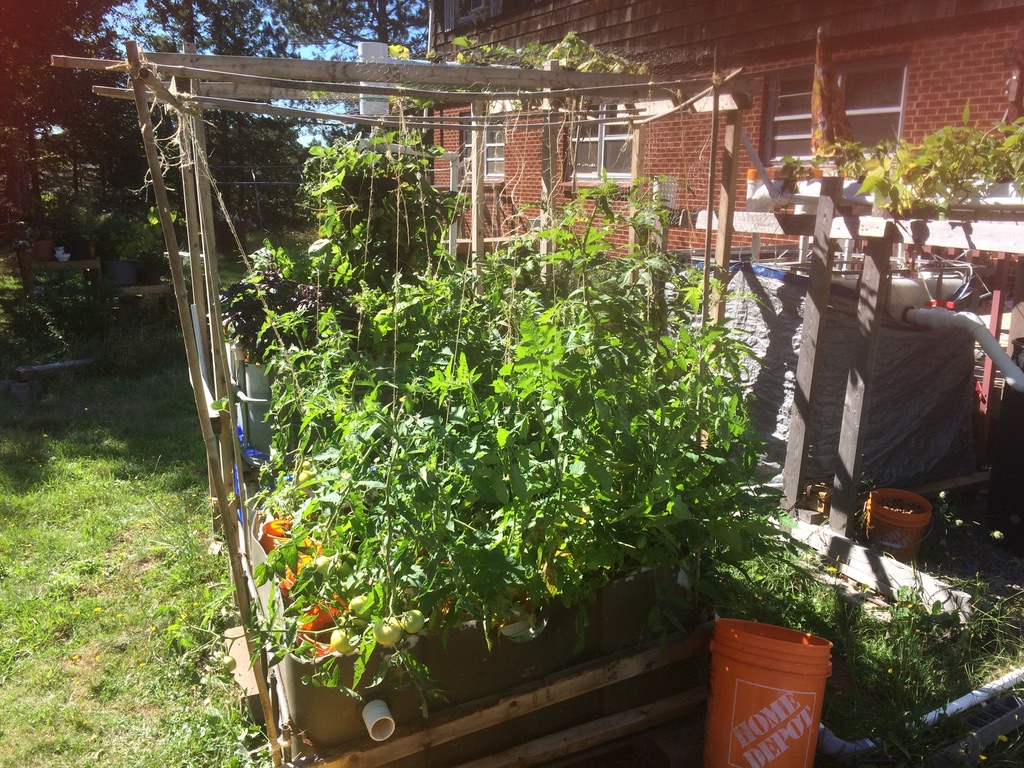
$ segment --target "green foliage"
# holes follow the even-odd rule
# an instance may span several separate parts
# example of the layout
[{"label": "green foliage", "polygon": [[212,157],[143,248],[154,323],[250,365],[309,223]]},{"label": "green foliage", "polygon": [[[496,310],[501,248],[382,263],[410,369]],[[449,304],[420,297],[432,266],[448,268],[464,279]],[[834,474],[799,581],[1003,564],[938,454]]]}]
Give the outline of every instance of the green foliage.
[{"label": "green foliage", "polygon": [[458,63],[463,64],[512,66],[535,69],[540,68],[548,61],[556,61],[563,71],[646,74],[646,66],[632,62],[625,58],[602,50],[584,41],[575,32],[570,32],[560,41],[553,45],[531,42],[516,50],[502,43],[482,44],[465,37],[456,37],[452,43],[458,50],[456,57]]},{"label": "green foliage", "polygon": [[921,209],[937,211],[940,216],[947,216],[968,198],[986,194],[987,187],[994,182],[1021,181],[1024,177],[1024,119],[985,130],[971,124],[969,106],[965,106],[962,124],[942,127],[916,145],[905,140],[881,142],[873,148],[865,148],[853,142],[839,145],[834,149],[840,168],[848,178],[863,179],[861,193],[873,193],[877,205],[902,216]]},{"label": "green foliage", "polygon": [[[350,300],[355,322],[330,309],[319,314],[319,340],[307,349],[278,348],[273,359],[277,463],[269,469],[274,488],[260,499],[267,512],[292,519],[292,539],[270,553],[258,579],[294,577],[285,613],[264,627],[280,653],[295,650],[296,627],[338,600],[368,595],[371,624],[416,607],[429,617],[429,632],[445,632],[469,618],[479,619],[490,634],[550,601],[583,604],[607,581],[639,567],[683,568],[695,586],[692,608],[721,594],[713,574],[720,563],[742,561],[780,546],[772,520],[776,502],[753,482],[759,444],[745,419],[741,362],[747,350],[726,328],[700,324],[700,275],[674,273],[651,237],[663,214],[636,187],[624,196],[611,183],[583,193],[548,231],[521,238],[468,270],[440,248],[443,222],[431,200],[406,194],[407,172],[389,189],[404,207],[382,212],[383,227],[351,198],[376,200],[365,177],[351,172],[398,160],[352,147],[329,155],[335,166],[317,182],[326,204],[323,232],[329,242],[313,252],[314,266],[327,261],[333,278],[356,289]],[[301,566],[317,555],[349,563],[341,571]],[[401,646],[386,658],[414,676]],[[616,246],[615,233],[634,231],[633,245]],[[364,657],[373,652],[371,634],[361,630]],[[552,252],[541,256],[539,238],[554,242]],[[355,631],[350,614],[333,619]]]}]

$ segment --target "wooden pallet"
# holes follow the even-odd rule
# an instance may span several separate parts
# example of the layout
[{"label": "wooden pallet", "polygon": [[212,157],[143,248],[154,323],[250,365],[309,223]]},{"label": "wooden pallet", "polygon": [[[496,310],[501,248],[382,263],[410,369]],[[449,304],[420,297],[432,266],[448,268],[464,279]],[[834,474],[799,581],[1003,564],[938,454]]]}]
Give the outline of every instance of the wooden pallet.
[{"label": "wooden pallet", "polygon": [[708,652],[711,630],[709,623],[693,633],[669,635],[665,640],[582,664],[514,690],[442,711],[416,727],[401,729],[388,741],[299,758],[287,764],[291,768],[373,768],[379,766],[431,766],[430,751],[448,749],[444,764],[475,768],[523,767],[540,765],[647,730],[664,723],[700,713],[706,699],[706,689],[702,684],[551,733],[544,733],[488,754],[459,755],[458,744],[468,737],[513,726],[517,720],[592,694],[599,694],[624,681],[635,680],[682,662],[697,663]]}]

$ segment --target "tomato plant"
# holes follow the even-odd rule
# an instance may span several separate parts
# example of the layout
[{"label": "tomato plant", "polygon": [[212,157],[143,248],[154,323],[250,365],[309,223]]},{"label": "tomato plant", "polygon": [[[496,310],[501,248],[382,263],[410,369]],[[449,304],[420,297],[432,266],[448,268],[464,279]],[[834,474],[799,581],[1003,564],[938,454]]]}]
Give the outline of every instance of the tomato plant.
[{"label": "tomato plant", "polygon": [[[747,348],[725,327],[701,324],[701,275],[673,266],[653,237],[665,216],[640,184],[626,192],[607,184],[583,193],[549,230],[522,237],[468,269],[444,251],[435,228],[443,203],[428,198],[410,224],[432,232],[407,251],[404,229],[385,247],[375,239],[385,235],[346,202],[356,193],[381,202],[387,222],[393,196],[422,194],[416,163],[393,171],[392,183],[375,188],[390,163],[406,163],[402,155],[377,154],[372,174],[366,157],[347,150],[321,154],[331,171],[318,178],[328,243],[313,250],[310,274],[328,272],[353,298],[337,318],[329,307],[320,315],[315,344],[272,348],[277,453],[259,504],[292,518],[292,544],[271,551],[257,578],[284,577],[308,556],[346,565],[300,569],[290,587],[286,609],[265,630],[284,652],[294,651],[287,623],[317,605],[345,603],[333,618],[341,637],[360,636],[360,659],[353,680],[329,680],[354,689],[371,654],[382,654],[409,671],[417,634],[442,634],[474,619],[494,642],[502,628],[525,621],[533,627],[546,604],[585,605],[607,582],[640,567],[684,568],[695,590],[690,607],[719,594],[715,565],[742,561],[778,547],[774,498],[757,485],[754,474],[760,445],[744,413],[743,362]],[[305,494],[283,479],[306,461],[316,467],[316,484]],[[381,277],[366,274],[388,253],[396,260]],[[664,605],[661,626],[679,625],[685,617]],[[617,234],[628,227],[635,234],[627,246]],[[553,245],[542,255],[540,238]]]}]

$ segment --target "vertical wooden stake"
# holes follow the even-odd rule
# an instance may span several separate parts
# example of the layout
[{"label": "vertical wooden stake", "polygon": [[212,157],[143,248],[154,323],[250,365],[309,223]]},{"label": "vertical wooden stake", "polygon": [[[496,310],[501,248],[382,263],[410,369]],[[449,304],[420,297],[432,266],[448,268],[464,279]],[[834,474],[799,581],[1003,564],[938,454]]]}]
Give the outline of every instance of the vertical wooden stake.
[{"label": "vertical wooden stake", "polygon": [[849,374],[836,462],[836,475],[829,523],[832,529],[847,536],[851,534],[857,506],[863,443],[867,412],[882,314],[887,304],[892,238],[888,235],[881,238],[873,238],[868,242],[860,284],[857,313],[858,333],[856,358]]},{"label": "vertical wooden stake", "polygon": [[[540,227],[543,232],[549,230],[553,224],[556,215],[558,175],[558,130],[554,123],[555,111],[551,100],[544,99],[542,113],[545,124],[541,136],[541,198]],[[540,244],[541,255],[551,254],[554,250],[554,242],[546,237]],[[548,71],[558,71],[560,67],[557,61],[546,61],[543,68]],[[544,268],[546,274],[550,274],[550,267]]]},{"label": "vertical wooden stake", "polygon": [[487,102],[473,102],[471,109],[472,116],[470,178],[471,198],[471,258],[474,264],[483,259],[485,248],[484,234],[485,176],[485,131]]},{"label": "vertical wooden stake", "polygon": [[787,444],[787,452],[783,474],[783,509],[794,509],[803,494],[804,470],[809,443],[809,426],[813,420],[816,386],[820,362],[819,350],[825,333],[827,309],[830,293],[834,256],[830,234],[838,197],[841,193],[841,182],[837,177],[823,178],[816,216],[808,289],[804,301],[800,348],[797,366],[793,409],[790,417]]},{"label": "vertical wooden stake", "polygon": [[[706,203],[707,215],[707,226],[705,234],[703,274],[702,281],[702,327],[708,323],[710,316],[712,261],[712,232],[715,225],[714,220],[714,195],[717,177],[717,164],[719,117],[719,91],[717,86],[712,87],[712,98],[711,147],[710,145]],[[718,226],[723,226],[721,221]]]},{"label": "vertical wooden stake", "polygon": [[718,220],[715,247],[715,277],[721,287],[714,290],[712,300],[712,321],[718,325],[725,320],[725,293],[729,278],[733,229],[733,216],[735,208],[738,160],[739,134],[738,128],[739,110],[731,110],[727,113],[724,140],[722,166],[719,178],[719,197]]}]

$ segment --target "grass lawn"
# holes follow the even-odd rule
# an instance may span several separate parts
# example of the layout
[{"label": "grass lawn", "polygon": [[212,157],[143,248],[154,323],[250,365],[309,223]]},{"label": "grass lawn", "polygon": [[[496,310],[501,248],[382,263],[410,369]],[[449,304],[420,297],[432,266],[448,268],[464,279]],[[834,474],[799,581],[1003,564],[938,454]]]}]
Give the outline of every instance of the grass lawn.
[{"label": "grass lawn", "polygon": [[[205,459],[176,319],[114,309],[98,343],[59,326],[60,309],[27,317],[9,273],[0,283],[4,304],[0,378],[7,378],[17,365],[44,361],[61,347],[64,357],[94,357],[93,364],[45,380],[40,390],[25,402],[0,393],[0,624],[0,766],[269,766],[265,737],[250,718],[228,673],[220,669],[221,634],[236,621],[225,555],[214,552],[217,538],[208,496]],[[23,327],[45,318],[34,340]]]}]

